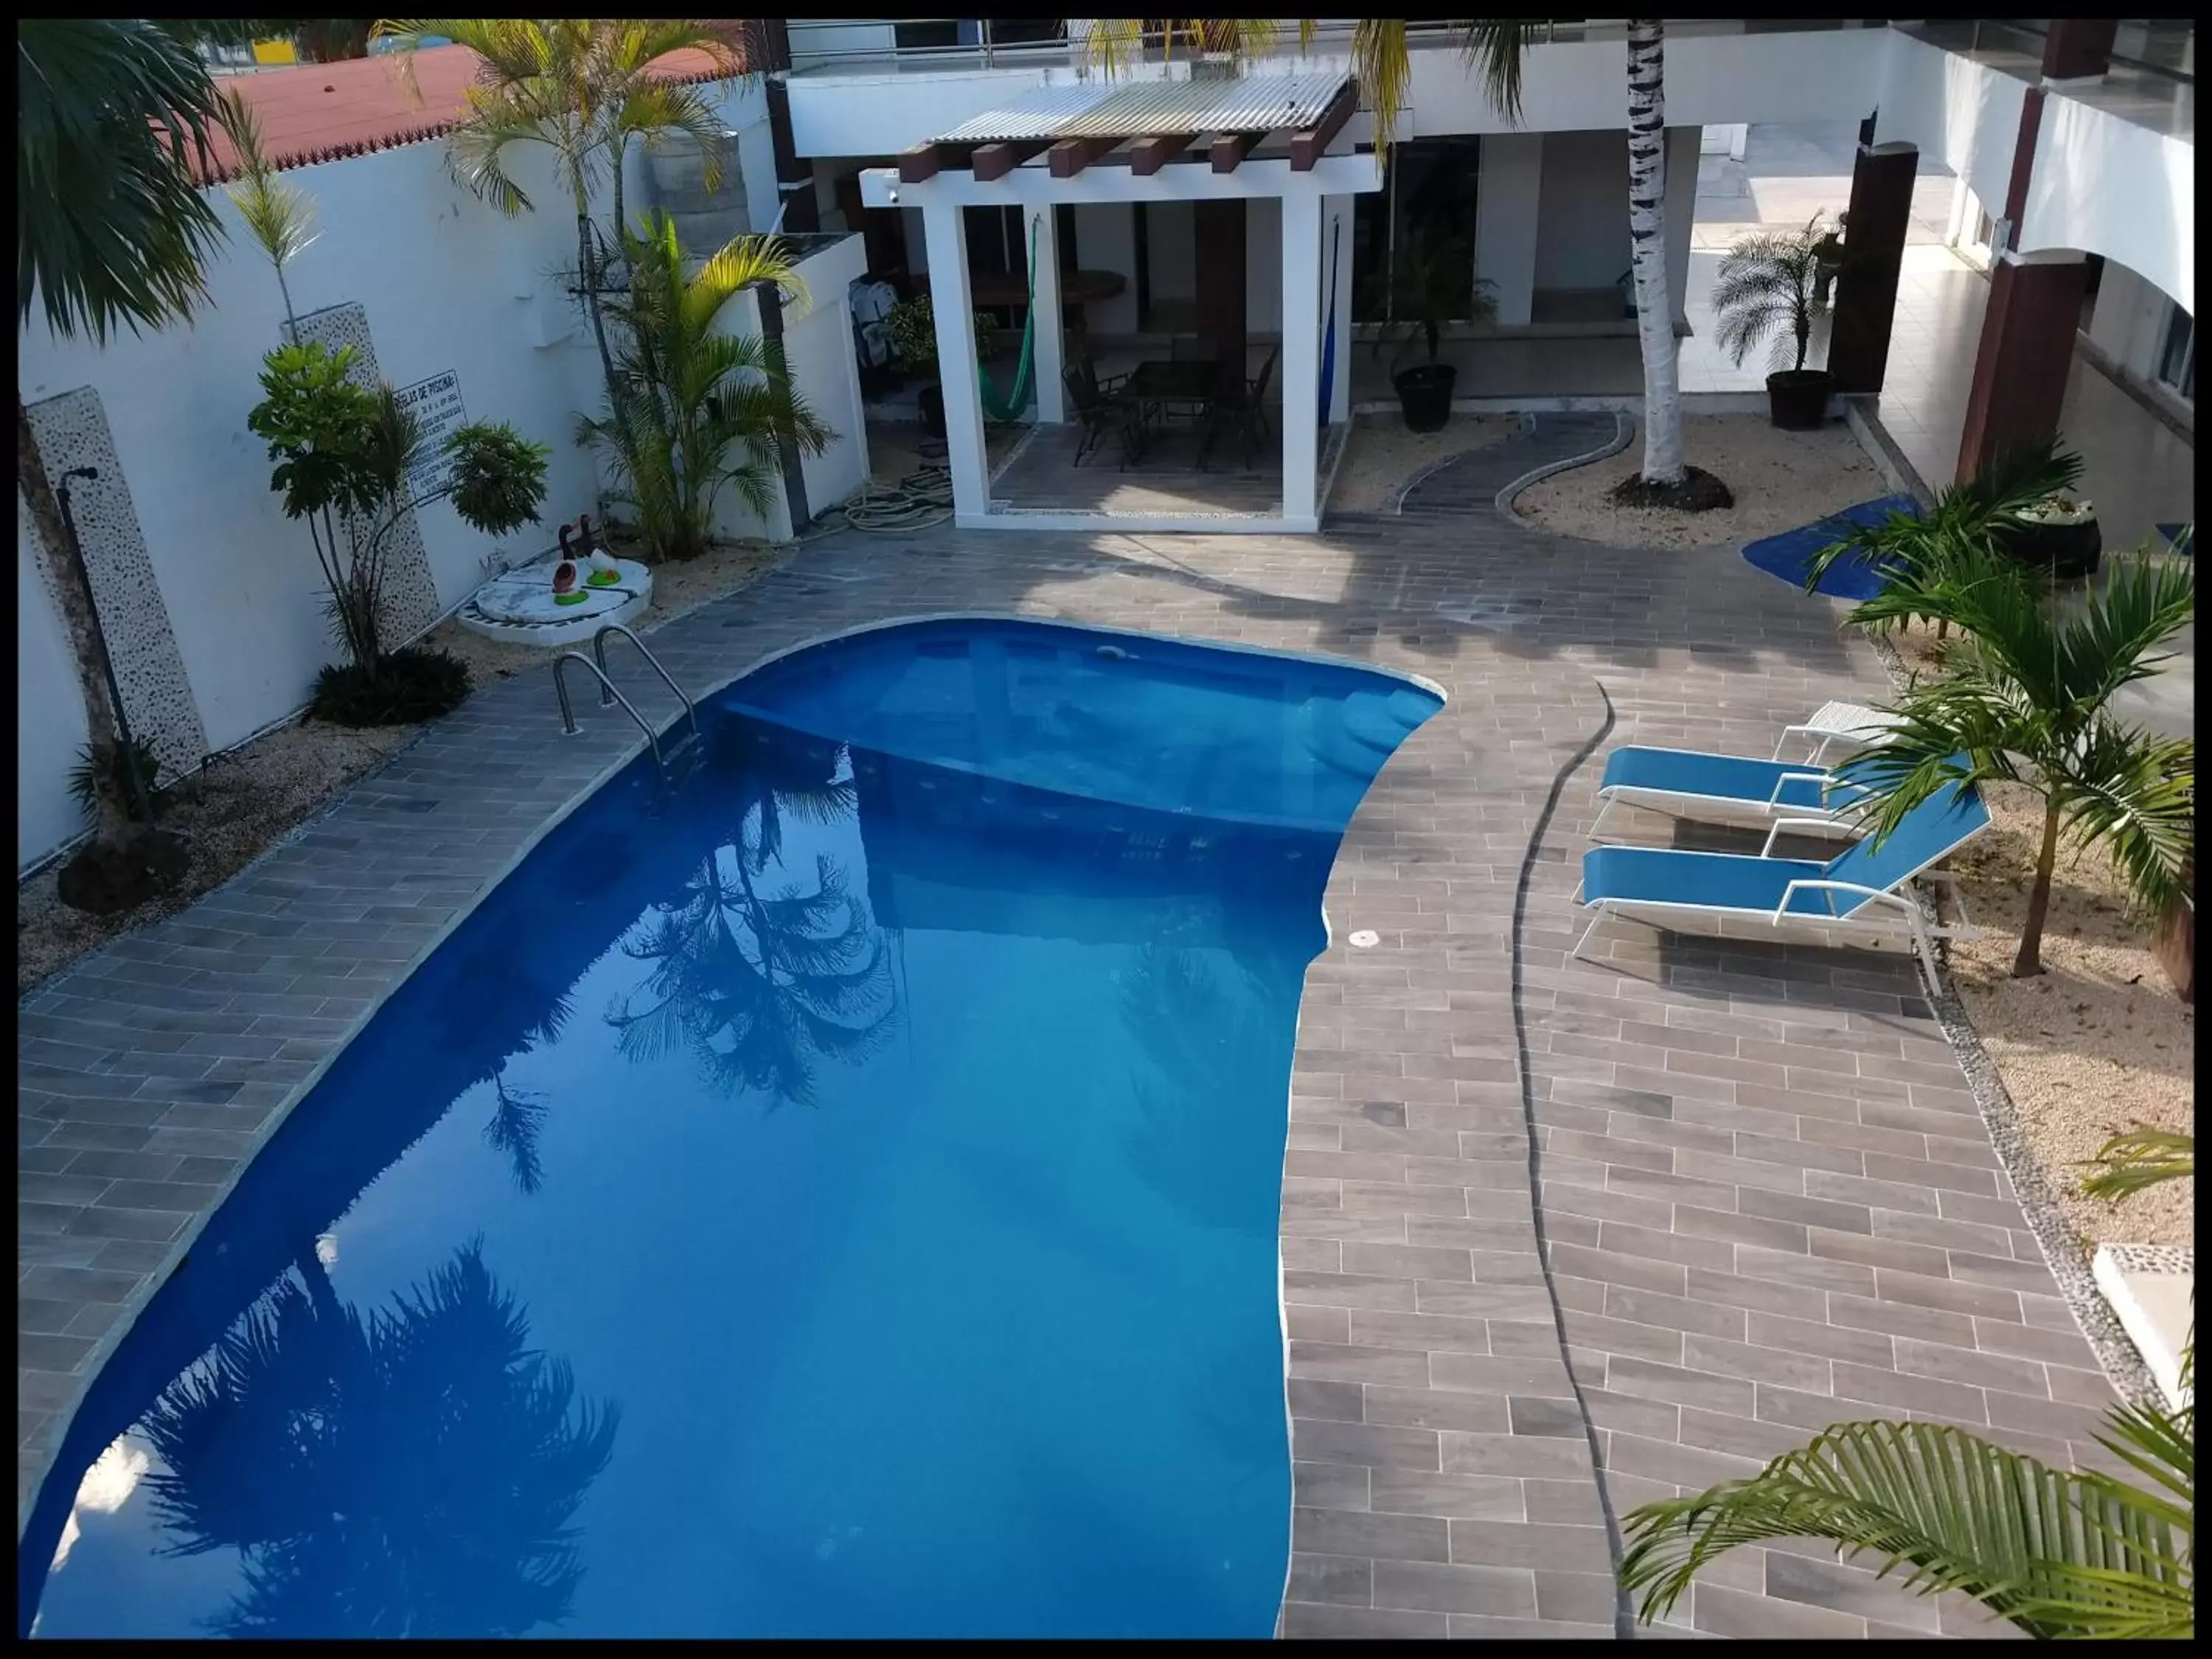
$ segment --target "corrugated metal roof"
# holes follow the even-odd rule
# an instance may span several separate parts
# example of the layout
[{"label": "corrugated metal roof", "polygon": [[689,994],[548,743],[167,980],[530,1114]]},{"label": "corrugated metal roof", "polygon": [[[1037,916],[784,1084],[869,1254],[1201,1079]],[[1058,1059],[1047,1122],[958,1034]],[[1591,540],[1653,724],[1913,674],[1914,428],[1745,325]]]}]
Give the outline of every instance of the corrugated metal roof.
[{"label": "corrugated metal roof", "polygon": [[968,143],[1073,137],[1139,137],[1156,134],[1250,132],[1311,126],[1349,78],[1341,73],[1310,73],[1306,75],[1249,76],[1229,80],[1154,81],[1113,87],[1075,86],[1045,88],[976,117],[935,142]]},{"label": "corrugated metal roof", "polygon": [[1119,89],[1109,86],[1081,83],[1039,88],[978,115],[935,142],[984,143],[1038,139],[1060,137],[1066,124],[1112,98]]}]

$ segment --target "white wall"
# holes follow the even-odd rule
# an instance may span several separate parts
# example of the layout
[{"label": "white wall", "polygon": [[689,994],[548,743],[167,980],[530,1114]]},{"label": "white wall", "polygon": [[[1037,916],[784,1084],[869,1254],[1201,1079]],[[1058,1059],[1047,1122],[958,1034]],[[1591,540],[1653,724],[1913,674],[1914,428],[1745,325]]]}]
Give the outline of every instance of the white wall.
[{"label": "white wall", "polygon": [[[1283,244],[1282,202],[1279,198],[1255,198],[1247,202],[1247,246],[1246,264],[1247,327],[1249,335],[1279,334],[1282,326]],[[1323,280],[1327,283],[1328,252],[1325,236],[1322,249]],[[1324,293],[1322,309],[1326,317],[1328,295]],[[1351,255],[1348,246],[1340,257],[1348,260]]]},{"label": "white wall", "polygon": [[2022,252],[2073,248],[2122,262],[2194,313],[2194,143],[2155,131],[2071,98],[2053,94],[2044,102],[2019,246]]},{"label": "white wall", "polygon": [[[1676,34],[1665,46],[1666,114],[1669,125],[1858,120],[1875,106],[1879,92],[1889,30],[1869,29],[1721,35]],[[1526,54],[1522,82],[1522,118],[1516,125],[1503,118],[1455,51],[1431,46],[1413,53],[1410,136],[1518,131],[1543,133],[1626,128],[1626,44],[1619,40],[1534,45]]]},{"label": "white wall", "polygon": [[[210,748],[224,749],[299,711],[320,667],[337,656],[324,613],[321,575],[305,527],[285,520],[270,488],[265,446],[246,429],[263,356],[279,343],[283,307],[274,273],[244,231],[227,191],[208,196],[229,237],[208,262],[208,300],[191,325],[118,337],[106,347],[52,338],[38,315],[19,331],[19,392],[32,403],[88,386],[99,393]],[[519,147],[514,163],[538,210],[509,219],[451,183],[441,143],[425,143],[284,173],[317,205],[319,236],[287,270],[298,314],[357,301],[365,307],[382,375],[398,386],[454,370],[470,420],[503,421],[549,449],[544,528],[496,539],[469,530],[445,502],[421,510],[420,526],[441,609],[458,605],[481,581],[486,560],[532,556],[552,544],[551,526],[596,506],[595,458],[574,442],[574,415],[603,401],[598,360],[575,307],[552,274],[574,264],[574,223],[541,147]],[[83,738],[82,702],[52,602],[39,575],[19,493],[19,864],[45,857],[81,827],[64,781]],[[756,219],[776,205],[763,96],[757,88],[732,91],[724,103]],[[817,506],[838,499],[865,453],[823,458]],[[849,330],[825,316],[802,356],[849,353]],[[803,369],[810,396],[834,404],[827,369]],[[844,304],[842,278],[824,299]]]},{"label": "white wall", "polygon": [[1536,289],[1596,289],[1613,284],[1630,263],[1627,200],[1628,167],[1626,130],[1547,133],[1544,135],[1533,282]]},{"label": "white wall", "polygon": [[2166,294],[2117,261],[2107,261],[2100,281],[2089,331],[2091,339],[2123,368],[2142,380],[2152,380],[2160,364],[2172,301]]},{"label": "white wall", "polygon": [[[1702,131],[1698,127],[1669,127],[1667,138],[1664,205],[1668,272],[1674,321],[1679,329],[1684,323],[1689,259],[1692,238]],[[1627,209],[1625,177],[1621,209],[1625,216]]]},{"label": "white wall", "polygon": [[[1476,258],[1479,276],[1494,283],[1498,319],[1501,326],[1522,326],[1530,321],[1547,139],[1540,134],[1502,133],[1486,136],[1480,143]],[[1620,207],[1626,212],[1625,177]]]},{"label": "white wall", "polygon": [[[88,385],[98,391],[139,514],[146,547],[211,748],[225,748],[301,707],[316,672],[336,655],[322,611],[322,580],[306,528],[284,519],[270,487],[265,446],[246,429],[263,355],[278,343],[283,308],[274,273],[243,230],[227,192],[210,194],[230,238],[209,262],[209,301],[192,323],[95,347],[88,340],[56,341],[35,315],[19,332],[19,390],[32,403]],[[382,374],[398,386],[453,369],[471,420],[505,421],[549,448],[546,524],[592,507],[597,483],[592,458],[573,443],[573,418],[597,384],[597,365],[564,301],[538,302],[546,271],[574,259],[574,227],[538,154],[517,155],[526,187],[545,208],[510,220],[461,191],[447,177],[441,145],[425,143],[286,173],[318,204],[319,235],[287,271],[299,314],[357,301],[365,306]],[[499,542],[469,529],[441,502],[418,515],[441,608],[459,602],[480,580],[487,555],[533,553],[551,538],[526,531]],[[71,677],[21,698],[24,713],[80,701]],[[59,627],[51,617],[21,628]]]},{"label": "white wall", "polygon": [[62,625],[37,569],[25,505],[19,491],[18,715],[18,866],[29,864],[79,833],[88,823],[67,794],[66,780],[88,736],[83,708]]},{"label": "white wall", "polygon": [[1884,34],[1886,45],[1879,94],[1877,140],[1910,142],[1950,168],[1995,214],[2005,200],[2027,87],[2023,81],[1891,30]]},{"label": "white wall", "polygon": [[855,234],[803,260],[798,270],[809,289],[810,308],[787,307],[782,317],[787,361],[793,382],[835,435],[829,448],[820,456],[801,456],[801,470],[810,511],[817,515],[856,495],[870,471],[865,415],[854,349],[849,285],[866,273],[865,240]]},{"label": "white wall", "polygon": [[[1078,257],[1083,269],[1117,271],[1126,277],[1122,291],[1108,301],[1091,303],[1084,311],[1090,331],[1095,336],[1130,335],[1137,331],[1133,204],[1127,203],[1080,204],[1074,208]],[[909,244],[916,261],[915,269],[921,269],[922,246],[920,211],[908,210]]]}]

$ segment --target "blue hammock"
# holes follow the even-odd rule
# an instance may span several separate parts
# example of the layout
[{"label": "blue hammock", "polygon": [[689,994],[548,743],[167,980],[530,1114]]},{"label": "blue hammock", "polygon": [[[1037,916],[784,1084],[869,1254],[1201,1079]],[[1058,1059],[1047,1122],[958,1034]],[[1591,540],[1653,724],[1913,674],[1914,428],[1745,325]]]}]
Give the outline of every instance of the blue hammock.
[{"label": "blue hammock", "polygon": [[[1918,515],[1921,509],[1913,496],[1900,494],[1854,505],[1814,524],[1749,544],[1742,550],[1744,558],[1754,567],[1802,590],[1814,557],[1841,538],[1846,527],[1871,526],[1882,523],[1893,511]],[[1881,573],[1856,553],[1838,559],[1823,575],[1817,591],[1831,597],[1862,600],[1875,597],[1884,586]]]}]

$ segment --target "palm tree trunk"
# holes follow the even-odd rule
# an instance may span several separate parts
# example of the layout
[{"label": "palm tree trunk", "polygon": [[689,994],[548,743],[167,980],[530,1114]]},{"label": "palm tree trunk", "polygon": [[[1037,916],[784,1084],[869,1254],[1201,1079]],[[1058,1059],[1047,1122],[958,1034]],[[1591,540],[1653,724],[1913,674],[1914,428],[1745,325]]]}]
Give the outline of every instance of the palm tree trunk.
[{"label": "palm tree trunk", "polygon": [[2054,799],[2046,804],[2043,839],[2025,917],[2020,948],[2011,971],[2014,978],[2038,975],[2044,970],[2039,959],[2040,942],[2047,917],[2060,823],[2060,807]]},{"label": "palm tree trunk", "polygon": [[580,262],[580,280],[602,366],[611,417],[626,457],[636,453],[628,416],[617,391],[617,379],[601,306],[593,236],[586,199],[580,190],[577,201],[577,217]]},{"label": "palm tree trunk", "polygon": [[129,805],[117,757],[120,744],[118,723],[110,699],[98,618],[88,597],[88,580],[77,548],[68,534],[25,404],[19,390],[19,487],[30,508],[40,554],[63,621],[84,704],[87,733],[94,763],[96,833],[102,842],[113,842],[123,836],[131,823]]},{"label": "palm tree trunk", "polygon": [[1631,20],[1628,33],[1630,210],[1632,265],[1644,379],[1644,461],[1641,477],[1650,483],[1673,484],[1683,479],[1678,366],[1667,264],[1664,214],[1666,137],[1663,97],[1663,23],[1658,20]]}]

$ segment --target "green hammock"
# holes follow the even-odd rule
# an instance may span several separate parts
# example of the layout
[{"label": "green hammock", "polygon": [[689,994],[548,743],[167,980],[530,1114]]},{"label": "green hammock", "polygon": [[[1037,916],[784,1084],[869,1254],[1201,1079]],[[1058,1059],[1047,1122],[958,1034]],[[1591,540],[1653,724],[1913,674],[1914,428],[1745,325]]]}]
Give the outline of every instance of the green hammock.
[{"label": "green hammock", "polygon": [[990,378],[979,362],[977,370],[980,395],[986,417],[995,422],[1008,422],[1018,420],[1030,398],[1034,365],[1037,222],[1033,218],[1029,253],[1027,300],[1022,344],[1013,388],[1004,400],[998,396]]}]

